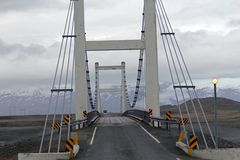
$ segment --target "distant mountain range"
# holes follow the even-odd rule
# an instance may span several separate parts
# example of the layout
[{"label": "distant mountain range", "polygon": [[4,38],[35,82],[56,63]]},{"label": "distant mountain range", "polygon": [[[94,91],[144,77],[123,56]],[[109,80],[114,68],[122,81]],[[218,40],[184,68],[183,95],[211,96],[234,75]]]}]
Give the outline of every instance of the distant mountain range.
[{"label": "distant mountain range", "polygon": [[[44,88],[38,88],[25,90],[3,91],[0,94],[0,116],[7,115],[27,115],[44,114],[48,112],[48,106],[50,94],[50,89],[46,87]],[[103,108],[111,112],[120,112],[120,93],[101,93],[101,101]],[[173,90],[172,84],[168,83],[162,83],[160,86],[160,102],[162,106],[168,104],[172,105],[176,104],[175,96]],[[235,89],[231,87],[224,87],[218,89],[218,97],[222,97],[236,101],[240,101],[240,89]],[[213,93],[213,89],[209,87],[200,86],[196,88],[199,98],[212,97]],[[143,88],[140,89],[139,97],[137,105],[138,107],[142,107],[145,101],[144,97],[145,93]],[[129,89],[130,101],[134,95],[134,87],[130,87]],[[56,111],[57,113],[61,113],[60,105]],[[49,112],[52,113],[54,112],[54,107],[52,106]],[[72,107],[70,112],[74,112],[74,108]],[[56,100],[56,97],[53,97],[53,101]],[[65,112],[70,110],[65,108]],[[69,100],[69,97],[66,99]]]}]

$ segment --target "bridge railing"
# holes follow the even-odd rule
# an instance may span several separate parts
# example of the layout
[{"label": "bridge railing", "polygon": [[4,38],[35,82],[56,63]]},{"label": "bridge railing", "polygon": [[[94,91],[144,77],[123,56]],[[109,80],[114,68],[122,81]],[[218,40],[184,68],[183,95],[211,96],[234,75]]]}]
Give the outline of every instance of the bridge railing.
[{"label": "bridge railing", "polygon": [[77,125],[79,129],[80,128],[91,125],[92,124],[100,117],[100,113],[97,111],[92,111],[88,113],[86,118],[85,119],[81,119],[73,121],[72,121],[70,126],[71,128],[72,131],[75,125],[75,128]]},{"label": "bridge railing", "polygon": [[131,109],[133,110],[128,110],[123,113],[123,116],[128,116],[134,118],[138,120],[143,121],[149,124],[151,124],[152,123],[154,127],[154,123],[156,122],[160,127],[160,123],[162,125],[166,125],[166,129],[169,129],[169,125],[174,124],[174,125],[178,125],[179,131],[181,126],[181,124],[177,122],[179,118],[174,118],[171,120],[167,120],[166,118],[158,117],[154,117],[150,116],[148,112],[146,111],[135,109]]},{"label": "bridge railing", "polygon": [[86,120],[88,125],[90,125],[96,121],[98,117],[99,118],[100,117],[100,113],[97,111],[92,111],[88,113],[87,118]]},{"label": "bridge railing", "polygon": [[129,116],[142,121],[149,123],[150,121],[150,117],[147,111],[132,109],[133,110],[128,110],[123,113],[123,116]]}]

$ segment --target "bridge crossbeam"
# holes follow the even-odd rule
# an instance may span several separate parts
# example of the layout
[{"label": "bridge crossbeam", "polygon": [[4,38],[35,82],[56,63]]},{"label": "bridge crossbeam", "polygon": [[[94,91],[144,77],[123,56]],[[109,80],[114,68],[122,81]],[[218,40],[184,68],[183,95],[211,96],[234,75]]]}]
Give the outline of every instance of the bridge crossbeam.
[{"label": "bridge crossbeam", "polygon": [[86,51],[101,51],[118,50],[140,50],[145,49],[145,42],[141,40],[113,40],[111,41],[86,41]]}]

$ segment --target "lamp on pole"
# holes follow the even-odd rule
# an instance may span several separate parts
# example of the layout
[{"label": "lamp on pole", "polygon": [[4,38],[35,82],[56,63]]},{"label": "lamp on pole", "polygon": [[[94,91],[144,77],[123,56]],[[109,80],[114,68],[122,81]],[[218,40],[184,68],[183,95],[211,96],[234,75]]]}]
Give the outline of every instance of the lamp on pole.
[{"label": "lamp on pole", "polygon": [[212,83],[214,87],[214,113],[215,117],[214,122],[215,133],[214,131],[215,137],[216,146],[218,149],[218,137],[217,139],[218,135],[218,131],[217,116],[217,86],[218,80],[217,78],[213,78],[212,81]]}]

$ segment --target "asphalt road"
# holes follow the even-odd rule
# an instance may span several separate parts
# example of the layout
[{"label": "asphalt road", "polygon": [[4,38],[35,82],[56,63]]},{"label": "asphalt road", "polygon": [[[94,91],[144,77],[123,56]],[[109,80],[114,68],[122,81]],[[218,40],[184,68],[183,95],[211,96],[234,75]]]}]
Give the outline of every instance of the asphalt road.
[{"label": "asphalt road", "polygon": [[193,159],[186,156],[183,158],[168,151],[162,144],[157,142],[157,140],[152,137],[146,132],[142,126],[132,120],[125,117],[102,117],[98,122],[96,126],[96,130],[90,143],[88,148],[77,157],[77,159],[82,160],[181,160]]}]

